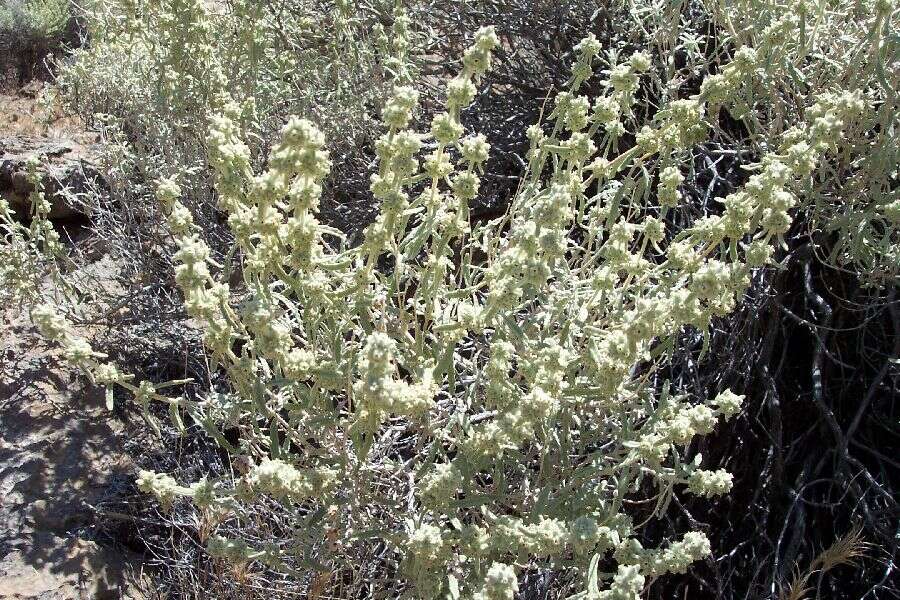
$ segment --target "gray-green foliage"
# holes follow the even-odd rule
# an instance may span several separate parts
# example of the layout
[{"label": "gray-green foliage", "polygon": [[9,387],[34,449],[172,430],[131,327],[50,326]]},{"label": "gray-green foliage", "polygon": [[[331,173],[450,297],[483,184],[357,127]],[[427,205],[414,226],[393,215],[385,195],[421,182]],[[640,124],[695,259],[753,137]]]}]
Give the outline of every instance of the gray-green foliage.
[{"label": "gray-green foliage", "polygon": [[[729,492],[732,480],[727,471],[706,469],[693,441],[741,411],[741,398],[729,392],[706,398],[666,382],[666,368],[684,330],[703,333],[740,303],[756,270],[776,264],[776,254],[797,222],[839,224],[842,211],[869,224],[887,243],[871,245],[889,268],[897,234],[890,196],[896,172],[882,167],[896,149],[894,77],[887,77],[896,9],[885,0],[839,12],[834,3],[787,0],[770,12],[746,0],[691,3],[718,27],[715,48],[700,49],[693,28],[679,29],[680,14],[650,2],[631,5],[638,34],[608,47],[589,34],[573,49],[570,79],[549,95],[543,118],[525,131],[529,144],[506,215],[481,223],[468,219],[491,146],[462,119],[478,93],[500,46],[515,43],[484,27],[462,54],[458,74],[443,83],[442,101],[429,125],[419,126],[414,73],[402,74],[381,108],[370,193],[380,212],[357,246],[320,220],[320,202],[334,159],[327,140],[336,133],[313,94],[321,126],[306,118],[290,118],[273,145],[255,139],[284,92],[279,78],[238,76],[262,59],[255,38],[234,37],[200,3],[172,1],[145,13],[114,3],[130,20],[107,43],[160,77],[148,93],[138,68],[131,84],[160,112],[137,114],[159,134],[191,131],[179,154],[159,156],[154,185],[174,247],[175,275],[187,312],[203,330],[207,351],[230,388],[198,398],[167,396],[166,384],[136,383],[75,333],[56,305],[37,307],[34,320],[97,383],[130,391],[152,424],[151,401],[162,404],[178,427],[196,423],[248,468],[241,475],[181,483],[171,475],[143,471],[137,484],[167,507],[184,497],[220,524],[254,502],[275,502],[291,525],[291,534],[266,541],[212,535],[206,547],[214,557],[243,564],[258,563],[299,577],[298,566],[339,570],[352,563],[354,546],[382,543],[418,597],[513,598],[521,572],[538,567],[574,575],[564,590],[580,598],[638,599],[645,585],[667,573],[682,573],[712,550],[703,532],[689,531],[657,548],[644,548],[633,506],[646,506],[645,516],[661,516],[678,489],[709,497]],[[684,192],[696,146],[712,141],[752,154],[746,183],[699,212]],[[210,174],[214,202],[227,220],[240,275],[226,278],[191,208],[199,172]],[[845,176],[865,181],[870,191],[845,209]],[[856,254],[850,259],[875,281],[885,279]],[[684,51],[685,65],[668,60],[672,49]],[[240,431],[237,444],[226,440],[224,429]],[[230,39],[237,51],[218,47],[218,39]],[[844,236],[873,236],[857,226]]]},{"label": "gray-green foliage", "polygon": [[[340,3],[323,13],[317,3],[284,0],[213,2],[178,0],[151,2],[97,2],[85,17],[92,44],[78,51],[61,74],[60,87],[71,108],[127,142],[136,168],[146,181],[186,168],[202,173],[205,167],[205,140],[209,117],[221,109],[221,98],[226,94],[242,106],[241,124],[254,151],[268,147],[287,115],[301,113],[315,117],[328,132],[348,146],[364,140],[372,126],[371,107],[383,99],[386,82],[403,69],[396,59],[404,53],[396,44],[407,44],[404,17],[393,18],[389,1],[354,7]],[[392,19],[393,29],[384,27],[378,19]]]},{"label": "gray-green foliage", "polygon": [[31,36],[49,38],[60,35],[67,25],[71,17],[70,4],[69,0],[7,0],[0,8],[0,29],[17,32],[20,36],[27,37]]},{"label": "gray-green foliage", "polygon": [[[241,105],[240,123],[258,168],[262,165],[275,136],[289,115],[303,113],[316,119],[329,134],[329,148],[343,159],[348,184],[340,190],[366,190],[365,155],[359,150],[371,145],[375,122],[372,110],[382,102],[393,80],[409,76],[408,49],[416,40],[403,13],[394,14],[394,4],[385,0],[323,7],[320,2],[289,0],[214,2],[175,0],[155,2],[117,1],[93,2],[84,13],[85,26],[91,41],[61,64],[58,88],[64,104],[101,132],[105,142],[103,170],[109,188],[92,203],[94,227],[123,260],[129,275],[162,274],[171,267],[169,256],[156,254],[163,246],[153,225],[161,220],[153,195],[152,181],[185,170],[194,174],[183,182],[189,188],[190,206],[217,254],[227,250],[229,232],[218,222],[207,161],[205,142],[210,117],[220,110],[226,95]],[[123,210],[107,210],[110,200]]]},{"label": "gray-green foliage", "polygon": [[53,53],[60,51],[64,44],[73,42],[69,31],[73,16],[70,0],[5,0],[0,6],[0,83],[7,83],[12,87],[23,84],[36,75],[46,77],[47,73],[42,63]]}]

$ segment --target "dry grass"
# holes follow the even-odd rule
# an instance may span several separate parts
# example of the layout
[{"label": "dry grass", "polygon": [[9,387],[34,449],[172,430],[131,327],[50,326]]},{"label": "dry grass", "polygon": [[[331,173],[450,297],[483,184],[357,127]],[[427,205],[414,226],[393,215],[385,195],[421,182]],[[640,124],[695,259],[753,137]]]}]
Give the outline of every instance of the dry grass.
[{"label": "dry grass", "polygon": [[856,566],[860,558],[864,557],[869,544],[862,537],[863,528],[858,526],[835,541],[831,546],[824,550],[812,560],[805,570],[801,571],[798,565],[794,567],[794,575],[791,583],[784,588],[779,595],[779,600],[806,600],[812,590],[811,579],[817,573],[823,574],[839,566]]}]

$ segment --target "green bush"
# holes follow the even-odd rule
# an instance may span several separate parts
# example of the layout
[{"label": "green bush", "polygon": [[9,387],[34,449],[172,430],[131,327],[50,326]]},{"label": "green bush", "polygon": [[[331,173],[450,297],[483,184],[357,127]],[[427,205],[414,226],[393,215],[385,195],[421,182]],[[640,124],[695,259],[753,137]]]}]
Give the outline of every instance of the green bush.
[{"label": "green bush", "polygon": [[[895,283],[896,99],[892,63],[896,9],[886,0],[844,8],[831,2],[785,1],[774,8],[752,1],[683,2],[661,12],[653,2],[631,4],[629,34],[610,41],[588,34],[570,52],[571,66],[562,88],[548,93],[541,119],[522,132],[529,143],[506,214],[483,221],[469,218],[491,149],[485,137],[465,127],[467,110],[479,94],[493,94],[488,76],[499,49],[516,44],[489,27],[478,30],[424,126],[417,119],[416,68],[393,69],[396,83],[383,105],[369,190],[380,211],[358,241],[320,220],[320,199],[342,187],[341,172],[332,178],[334,123],[291,117],[271,145],[258,133],[281,118],[279,79],[242,81],[268,69],[244,70],[262,58],[253,39],[239,47],[201,3],[175,0],[138,12],[122,3],[126,24],[80,58],[67,84],[74,87],[97,74],[142,95],[144,108],[121,106],[111,120],[135,156],[159,158],[143,174],[161,206],[185,312],[203,329],[206,351],[228,385],[193,398],[165,391],[185,382],[136,381],[92,347],[67,321],[64,306],[46,304],[33,310],[33,319],[95,383],[132,393],[148,422],[159,428],[152,402],[164,406],[175,426],[201,428],[246,469],[237,475],[180,482],[171,475],[144,470],[137,483],[168,509],[188,498],[211,532],[202,539],[210,556],[245,566],[259,564],[308,584],[306,573],[351,570],[360,545],[383,547],[383,579],[373,583],[377,595],[512,599],[525,575],[542,570],[560,574],[559,597],[635,599],[660,576],[683,573],[711,552],[709,539],[695,524],[658,547],[645,547],[644,526],[663,515],[678,491],[708,498],[730,492],[733,475],[705,463],[695,441],[741,411],[742,397],[727,391],[707,396],[667,376],[685,331],[697,332],[708,343],[714,324],[740,306],[759,270],[777,268],[798,222],[814,228],[812,241],[873,283]],[[699,202],[694,157],[699,148],[749,156],[731,192]],[[283,523],[273,534],[218,535],[255,504],[270,507]],[[404,65],[407,33],[400,31],[387,58],[360,80],[343,74],[340,50],[321,59],[349,81],[369,81],[385,65]],[[227,252],[215,252],[200,216],[214,204],[228,228]],[[323,84],[310,86],[311,116],[342,114],[336,106],[316,103]],[[114,74],[110,57],[121,54],[158,77],[153,87],[138,65]],[[365,136],[373,118],[360,104],[362,131]],[[682,12],[704,16],[682,27]],[[92,60],[105,61],[107,71],[87,69]]]},{"label": "green bush", "polygon": [[47,78],[50,73],[44,62],[54,54],[60,53],[65,46],[76,44],[73,16],[69,0],[5,0],[0,7],[0,76],[5,85],[14,86],[21,86],[34,78]]}]

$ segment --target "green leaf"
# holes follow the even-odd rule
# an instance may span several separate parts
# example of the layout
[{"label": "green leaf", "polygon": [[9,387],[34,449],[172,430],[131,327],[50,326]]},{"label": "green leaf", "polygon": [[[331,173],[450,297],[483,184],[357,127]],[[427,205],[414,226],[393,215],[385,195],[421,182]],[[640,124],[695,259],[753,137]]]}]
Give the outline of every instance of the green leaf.
[{"label": "green leaf", "polygon": [[544,513],[547,506],[550,494],[550,486],[543,486],[541,489],[532,511],[532,515],[535,520]]},{"label": "green leaf", "polygon": [[210,418],[198,419],[195,415],[194,420],[202,426],[205,432],[209,435],[224,449],[230,454],[240,454],[240,449],[231,444],[218,429]]},{"label": "green leaf", "polygon": [[594,554],[589,564],[587,571],[586,584],[587,592],[589,597],[595,597],[595,595],[599,595],[598,580],[598,567],[601,556],[598,552],[598,554]]},{"label": "green leaf", "polygon": [[274,458],[280,458],[281,454],[281,449],[276,420],[271,420],[269,428],[269,434],[270,446],[269,451],[273,459]]},{"label": "green leaf", "polygon": [[305,519],[304,525],[308,528],[313,526],[319,523],[323,519],[326,514],[326,510],[325,507],[319,507]]},{"label": "green leaf", "polygon": [[173,423],[180,433],[185,433],[185,427],[182,420],[180,415],[178,403],[173,402],[169,404],[169,408],[170,418]]}]

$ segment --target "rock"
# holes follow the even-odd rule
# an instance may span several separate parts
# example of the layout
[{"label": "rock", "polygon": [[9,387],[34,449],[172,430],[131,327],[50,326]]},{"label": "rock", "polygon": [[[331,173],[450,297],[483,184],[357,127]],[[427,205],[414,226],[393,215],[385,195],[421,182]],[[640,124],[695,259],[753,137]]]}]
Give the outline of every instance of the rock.
[{"label": "rock", "polygon": [[97,518],[95,507],[115,496],[116,482],[124,478],[133,479],[134,467],[123,447],[129,434],[123,422],[111,417],[105,408],[101,390],[73,383],[67,368],[58,361],[58,351],[42,344],[25,316],[0,307],[0,489],[0,600],[65,600],[139,597],[136,574],[142,559],[119,547],[105,547],[92,537]]},{"label": "rock", "polygon": [[138,597],[134,584],[123,570],[123,559],[113,551],[99,547],[95,542],[71,538],[66,538],[43,532],[34,536],[33,545],[14,549],[0,558],[0,600],[35,600],[117,599]]},{"label": "rock", "polygon": [[31,210],[28,196],[33,189],[27,179],[27,161],[32,156],[39,156],[42,162],[38,170],[42,173],[45,194],[51,205],[50,219],[63,219],[72,217],[81,213],[81,209],[72,199],[71,195],[83,194],[102,179],[94,163],[96,148],[70,140],[57,140],[16,135],[0,138],[0,195],[9,202],[11,206],[23,215],[29,215]]}]

